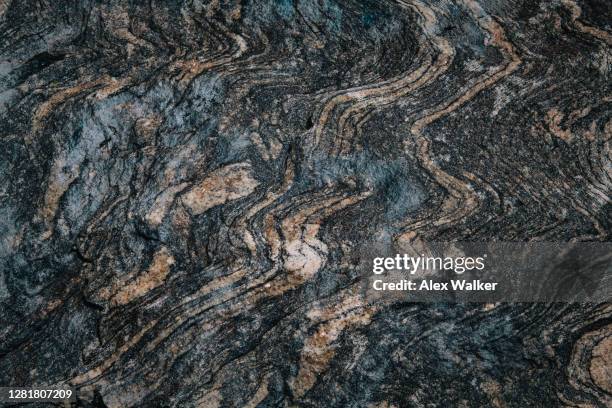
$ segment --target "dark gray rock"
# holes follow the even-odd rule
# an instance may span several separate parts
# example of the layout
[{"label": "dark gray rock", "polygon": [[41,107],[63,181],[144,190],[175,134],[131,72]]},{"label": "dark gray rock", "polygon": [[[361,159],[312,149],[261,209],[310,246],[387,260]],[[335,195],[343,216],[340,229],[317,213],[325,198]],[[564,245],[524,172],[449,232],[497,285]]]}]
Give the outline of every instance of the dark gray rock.
[{"label": "dark gray rock", "polygon": [[356,1],[76,1],[0,0],[0,365],[0,385],[71,385],[79,390],[79,407],[254,407],[611,406],[610,364],[611,304],[371,304],[362,297],[359,279],[360,245],[373,239],[459,241],[610,241],[612,102],[610,8],[606,1]]}]

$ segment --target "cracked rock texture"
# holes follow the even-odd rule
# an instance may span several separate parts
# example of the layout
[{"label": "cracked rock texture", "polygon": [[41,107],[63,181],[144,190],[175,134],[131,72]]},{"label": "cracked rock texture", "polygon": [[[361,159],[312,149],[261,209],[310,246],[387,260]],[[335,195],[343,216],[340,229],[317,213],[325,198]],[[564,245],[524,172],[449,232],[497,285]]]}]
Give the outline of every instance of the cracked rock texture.
[{"label": "cracked rock texture", "polygon": [[459,241],[609,241],[611,228],[612,14],[609,1],[535,0],[330,0],[186,1],[0,0],[0,385],[71,385],[79,390],[79,407],[498,407],[557,406],[606,407],[612,405],[612,304],[462,304],[368,303],[360,293],[359,246],[371,239]]}]

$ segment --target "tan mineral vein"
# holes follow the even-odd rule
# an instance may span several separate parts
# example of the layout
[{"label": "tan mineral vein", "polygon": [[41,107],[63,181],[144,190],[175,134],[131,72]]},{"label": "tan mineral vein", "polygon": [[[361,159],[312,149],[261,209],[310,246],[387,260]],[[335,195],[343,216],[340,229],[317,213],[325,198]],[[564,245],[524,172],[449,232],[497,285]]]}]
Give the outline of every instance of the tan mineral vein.
[{"label": "tan mineral vein", "polygon": [[146,216],[146,220],[153,226],[159,226],[162,222],[174,200],[175,196],[189,186],[186,182],[181,184],[167,188],[156,198],[154,203],[149,212]]},{"label": "tan mineral vein", "polygon": [[245,162],[228,165],[220,168],[214,171],[210,174],[199,184],[182,196],[182,201],[184,205],[191,209],[194,214],[200,214],[211,208],[239,198],[245,197],[253,192],[259,183],[254,177],[250,163]]},{"label": "tan mineral vein", "polygon": [[612,389],[609,362],[609,358],[612,347],[612,343],[610,335],[612,326],[608,325],[598,330],[591,331],[582,336],[575,344],[572,353],[571,359],[566,369],[569,381],[575,389],[589,394],[594,393],[604,405],[609,406],[612,402],[612,398],[609,393]]},{"label": "tan mineral vein", "polygon": [[[230,309],[223,312],[226,318],[249,309],[255,305],[257,300],[272,296],[277,296],[302,284],[313,276],[325,261],[326,245],[316,238],[320,218],[310,220],[310,224],[296,224],[285,221],[288,237],[293,239],[287,243],[283,240],[283,246],[292,245],[291,252],[284,262],[291,269],[268,282],[279,270],[279,264],[259,276],[252,277],[247,283],[232,290],[220,294],[213,299],[190,309],[182,311],[173,324],[161,331],[156,338],[148,344],[147,350],[151,351],[167,338],[181,325],[204,311],[242,295],[246,295],[244,299],[231,305]],[[338,197],[326,200],[295,215],[299,218],[293,220],[304,220],[325,208],[318,217],[326,217],[341,209],[365,199],[372,192],[366,192],[359,195],[346,198]],[[238,269],[223,279],[214,281],[202,288],[196,296],[189,298],[189,302],[211,292],[235,283],[247,273],[248,269]]]},{"label": "tan mineral vein", "polygon": [[315,384],[319,374],[326,370],[335,354],[334,343],[345,329],[350,326],[369,324],[375,311],[373,307],[365,305],[362,295],[348,292],[343,299],[324,308],[316,308],[308,312],[308,317],[318,324],[317,329],[313,335],[306,338],[301,353],[299,370],[296,376],[289,382],[294,395],[299,398],[305,395]]},{"label": "tan mineral vein", "polygon": [[[332,113],[339,105],[352,102],[351,106],[342,113],[339,120],[340,137],[338,142],[332,142],[339,145],[331,150],[339,154],[342,150],[344,128],[349,117],[357,112],[364,110],[369,106],[378,106],[388,104],[431,81],[441,74],[449,65],[454,55],[454,51],[449,42],[442,37],[435,36],[429,39],[440,54],[432,67],[429,57],[416,69],[396,78],[345,90],[331,98],[325,105],[320,115],[314,131],[314,146],[318,146],[321,141],[324,129],[329,121]],[[425,32],[429,33],[433,28],[436,22],[436,18],[433,10],[420,1],[409,2],[399,1],[403,6],[415,9],[424,19]]]},{"label": "tan mineral vein", "polygon": [[65,88],[56,92],[46,101],[37,108],[32,118],[32,133],[39,133],[44,127],[43,121],[51,112],[69,100],[82,94],[85,94],[97,90],[95,97],[98,99],[103,99],[125,87],[129,82],[131,78],[127,77],[119,80],[108,75],[104,75],[99,78],[89,81],[81,83],[71,87]]},{"label": "tan mineral vein", "polygon": [[[445,188],[448,194],[440,209],[441,213],[435,214],[436,220],[433,225],[439,226],[456,221],[469,215],[477,208],[478,200],[472,189],[468,184],[445,172],[432,157],[430,151],[430,142],[423,134],[423,129],[430,124],[442,117],[456,110],[479,93],[515,71],[520,65],[521,61],[513,46],[506,38],[502,27],[493,19],[485,14],[481,7],[475,1],[469,0],[462,2],[468,7],[470,11],[490,35],[490,41],[510,60],[505,66],[498,69],[492,75],[488,75],[480,79],[464,93],[443,104],[441,109],[437,109],[416,121],[411,128],[412,134],[416,135],[420,161],[440,185]],[[412,230],[416,230],[429,223],[426,219],[416,222],[411,225]]]},{"label": "tan mineral vein", "polygon": [[612,45],[612,34],[608,33],[608,32],[601,29],[583,24],[579,19],[582,13],[581,9],[577,2],[573,0],[561,0],[562,4],[571,11],[572,19],[577,29],[598,39],[604,42],[609,45]]},{"label": "tan mineral vein", "polygon": [[153,289],[163,284],[169,272],[171,267],[175,262],[174,258],[164,246],[154,255],[153,260],[148,269],[141,274],[134,280],[121,287],[117,293],[111,298],[110,302],[112,306],[118,306],[123,305],[141,297]]}]

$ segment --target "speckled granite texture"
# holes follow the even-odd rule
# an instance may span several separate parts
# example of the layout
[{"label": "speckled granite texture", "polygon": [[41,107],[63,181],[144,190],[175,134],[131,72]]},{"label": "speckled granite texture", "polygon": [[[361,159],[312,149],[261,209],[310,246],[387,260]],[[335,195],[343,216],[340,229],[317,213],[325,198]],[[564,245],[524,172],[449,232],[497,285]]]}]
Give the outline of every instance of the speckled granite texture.
[{"label": "speckled granite texture", "polygon": [[417,0],[100,1],[0,0],[0,385],[71,385],[79,390],[81,407],[604,407],[612,405],[612,304],[368,304],[359,293],[359,246],[384,235],[394,240],[481,241],[609,241],[611,228],[612,15],[609,1]]}]

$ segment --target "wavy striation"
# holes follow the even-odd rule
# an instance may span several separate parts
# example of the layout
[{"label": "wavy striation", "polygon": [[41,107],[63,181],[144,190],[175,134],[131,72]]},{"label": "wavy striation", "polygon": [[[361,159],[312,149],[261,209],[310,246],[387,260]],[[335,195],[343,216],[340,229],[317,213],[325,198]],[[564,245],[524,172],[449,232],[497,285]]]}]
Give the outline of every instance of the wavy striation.
[{"label": "wavy striation", "polygon": [[611,44],[610,9],[604,1],[287,0],[53,2],[0,0],[0,229],[0,385],[69,384],[79,389],[79,407],[198,407],[611,406],[611,310],[610,305],[368,303],[362,294],[358,264],[364,243],[379,240],[609,241],[612,187]]}]

